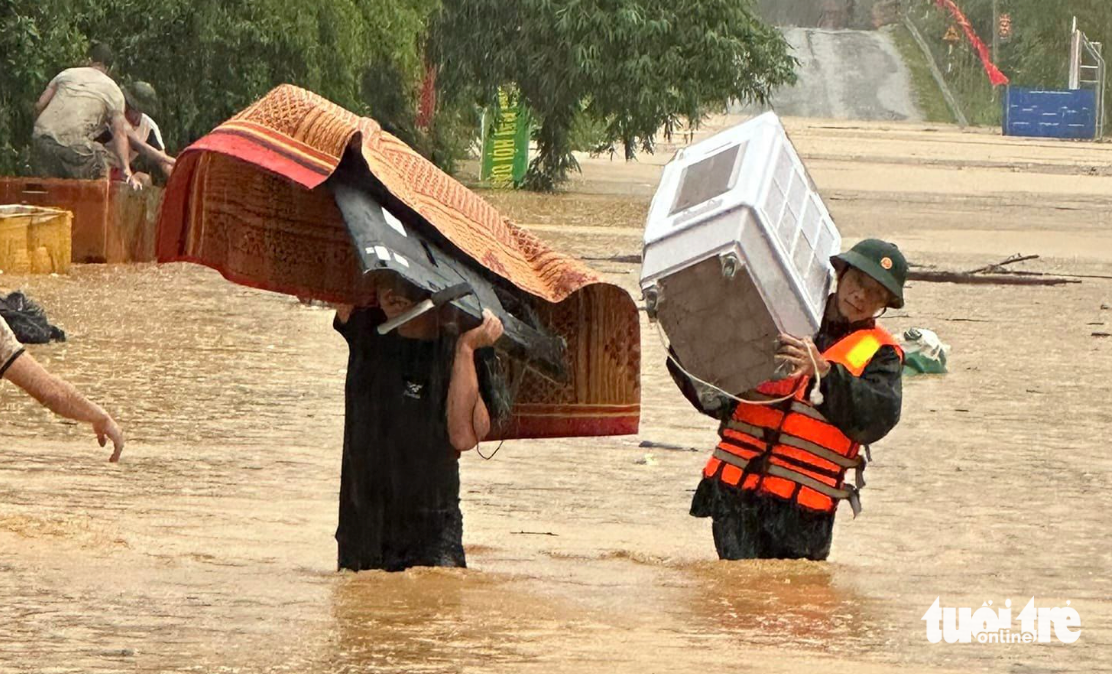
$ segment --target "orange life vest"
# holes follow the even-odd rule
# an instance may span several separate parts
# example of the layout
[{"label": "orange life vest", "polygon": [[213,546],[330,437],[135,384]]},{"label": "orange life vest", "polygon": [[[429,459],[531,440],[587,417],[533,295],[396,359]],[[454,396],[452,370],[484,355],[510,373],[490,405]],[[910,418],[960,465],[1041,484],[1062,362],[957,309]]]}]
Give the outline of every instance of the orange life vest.
[{"label": "orange life vest", "polygon": [[[744,397],[757,401],[791,397],[774,405],[739,403],[730,419],[719,428],[720,441],[704,470],[705,478],[715,477],[732,486],[793,502],[808,510],[833,514],[840,500],[849,500],[855,516],[860,510],[859,489],[864,486],[863,472],[866,462],[859,454],[860,446],[827,420],[806,397],[810,377],[796,377],[761,384]],[[851,333],[825,351],[822,356],[832,363],[840,364],[858,378],[879,349],[885,345],[895,347],[902,360],[903,353],[895,339],[881,327],[875,327]],[[845,472],[852,467],[856,472],[854,485],[844,484]]]}]

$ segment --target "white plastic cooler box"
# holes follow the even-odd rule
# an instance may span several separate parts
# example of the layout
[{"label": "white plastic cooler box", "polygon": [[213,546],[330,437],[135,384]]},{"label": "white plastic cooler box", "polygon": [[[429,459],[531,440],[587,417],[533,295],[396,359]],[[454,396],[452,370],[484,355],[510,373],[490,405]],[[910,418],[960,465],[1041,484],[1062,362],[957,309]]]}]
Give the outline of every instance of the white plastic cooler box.
[{"label": "white plastic cooler box", "polygon": [[665,168],[650,209],[645,231],[641,285],[649,316],[660,323],[685,370],[731,393],[740,394],[774,375],[775,338],[779,332],[808,337],[817,332],[834,275],[828,258],[840,251],[841,237],[776,114],[769,112],[681,150]]}]

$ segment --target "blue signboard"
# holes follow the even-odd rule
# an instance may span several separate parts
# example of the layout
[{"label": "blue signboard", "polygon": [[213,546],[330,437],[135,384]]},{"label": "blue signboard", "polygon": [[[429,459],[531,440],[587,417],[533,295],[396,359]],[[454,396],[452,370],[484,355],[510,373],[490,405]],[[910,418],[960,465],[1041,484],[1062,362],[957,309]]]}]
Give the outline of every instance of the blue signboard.
[{"label": "blue signboard", "polygon": [[1097,116],[1095,92],[1090,89],[1068,90],[1037,90],[1009,87],[1004,99],[1003,130],[1004,135],[1068,139],[1093,139],[1097,137]]}]

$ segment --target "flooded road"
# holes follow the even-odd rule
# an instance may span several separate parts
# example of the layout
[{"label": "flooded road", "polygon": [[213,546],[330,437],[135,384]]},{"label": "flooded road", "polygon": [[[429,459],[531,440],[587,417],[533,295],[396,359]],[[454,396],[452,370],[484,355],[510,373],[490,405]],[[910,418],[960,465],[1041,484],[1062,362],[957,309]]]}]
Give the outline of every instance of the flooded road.
[{"label": "flooded road", "polygon": [[782,32],[790,48],[791,55],[797,59],[797,82],[776,92],[767,106],[752,105],[738,108],[741,112],[755,113],[772,108],[781,116],[790,116],[862,120],[922,120],[923,116],[917,105],[909,70],[899,52],[891,29],[875,30],[836,30],[806,27],[781,27]]},{"label": "flooded road", "polygon": [[[507,442],[490,462],[466,454],[461,479],[469,570],[411,570],[400,574],[335,572],[335,527],[341,453],[345,344],[331,329],[332,312],[233,285],[199,266],[78,266],[69,277],[0,277],[0,286],[25,288],[71,336],[66,344],[31,348],[35,356],[118,416],[130,438],[121,463],[112,466],[87,429],[59,421],[5,382],[0,388],[0,672],[649,672],[758,670],[772,672],[1092,672],[1112,670],[1109,430],[1112,425],[1112,340],[1092,335],[1111,331],[1112,280],[1045,289],[913,284],[906,308],[884,319],[890,330],[929,326],[953,347],[950,375],[906,380],[903,422],[874,449],[862,517],[839,516],[830,562],[717,562],[708,523],[685,514],[714,435],[714,424],[691,411],[665,374],[662,349],[644,323],[643,419],[640,437]],[[1068,145],[1079,161],[1075,168],[1056,149],[987,136],[965,146],[975,157],[947,158],[938,132],[880,126],[860,130],[800,128],[794,136],[848,241],[869,234],[894,237],[914,262],[968,270],[1017,252],[1045,254],[1031,270],[1112,275],[1112,247],[1105,247],[1112,178],[1091,175],[1089,146]],[[571,195],[493,195],[496,205],[565,251],[596,258],[636,254],[659,156],[630,167],[589,160]],[[1038,606],[1072,606],[1081,616],[1081,638],[1072,645],[929,644],[921,617],[937,596],[944,606],[978,607],[986,600],[1024,605],[1033,595]],[[901,161],[930,143],[940,164],[979,161],[977,181],[940,188]],[[1035,157],[1018,176],[1053,188],[994,197],[1015,180],[1009,153]],[[634,292],[637,264],[595,259],[606,276]],[[873,178],[854,187],[840,182],[845,164]],[[641,440],[669,443],[692,451],[641,448]],[[1068,187],[1037,177],[1077,174]]]}]

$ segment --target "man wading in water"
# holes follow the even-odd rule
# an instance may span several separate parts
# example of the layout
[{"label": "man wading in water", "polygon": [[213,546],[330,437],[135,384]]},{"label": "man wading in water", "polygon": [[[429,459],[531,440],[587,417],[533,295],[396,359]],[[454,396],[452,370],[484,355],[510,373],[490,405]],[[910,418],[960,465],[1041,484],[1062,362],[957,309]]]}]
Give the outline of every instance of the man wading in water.
[{"label": "man wading in water", "polygon": [[339,569],[400,571],[413,566],[466,567],[462,538],[462,516],[459,505],[459,459],[461,452],[474,448],[490,432],[492,415],[481,393],[476,357],[493,357],[491,347],[503,333],[501,321],[486,310],[481,326],[457,336],[450,326],[440,324],[438,311],[430,311],[385,335],[378,335],[376,326],[407,311],[427,295],[391,273],[378,287],[379,308],[338,307],[334,327],[349,343],[346,391],[345,428],[337,538]]},{"label": "man wading in water", "polygon": [[[871,238],[830,259],[838,275],[837,291],[828,300],[822,324],[813,339],[781,335],[777,359],[791,368],[789,378],[766,382],[741,397],[754,401],[785,400],[770,404],[746,404],[722,396],[706,405],[701,401],[697,386],[669,358],[668,369],[688,400],[702,412],[720,419],[720,442],[706,466],[691,507],[693,517],[712,517],[715,546],[721,559],[784,558],[826,559],[830,551],[834,518],[839,500],[849,500],[856,514],[860,506],[857,493],[864,464],[859,448],[882,439],[900,420],[902,352],[895,339],[874,322],[886,307],[901,308],[908,263],[895,245]],[[845,482],[848,469],[854,477],[853,485]]]}]

